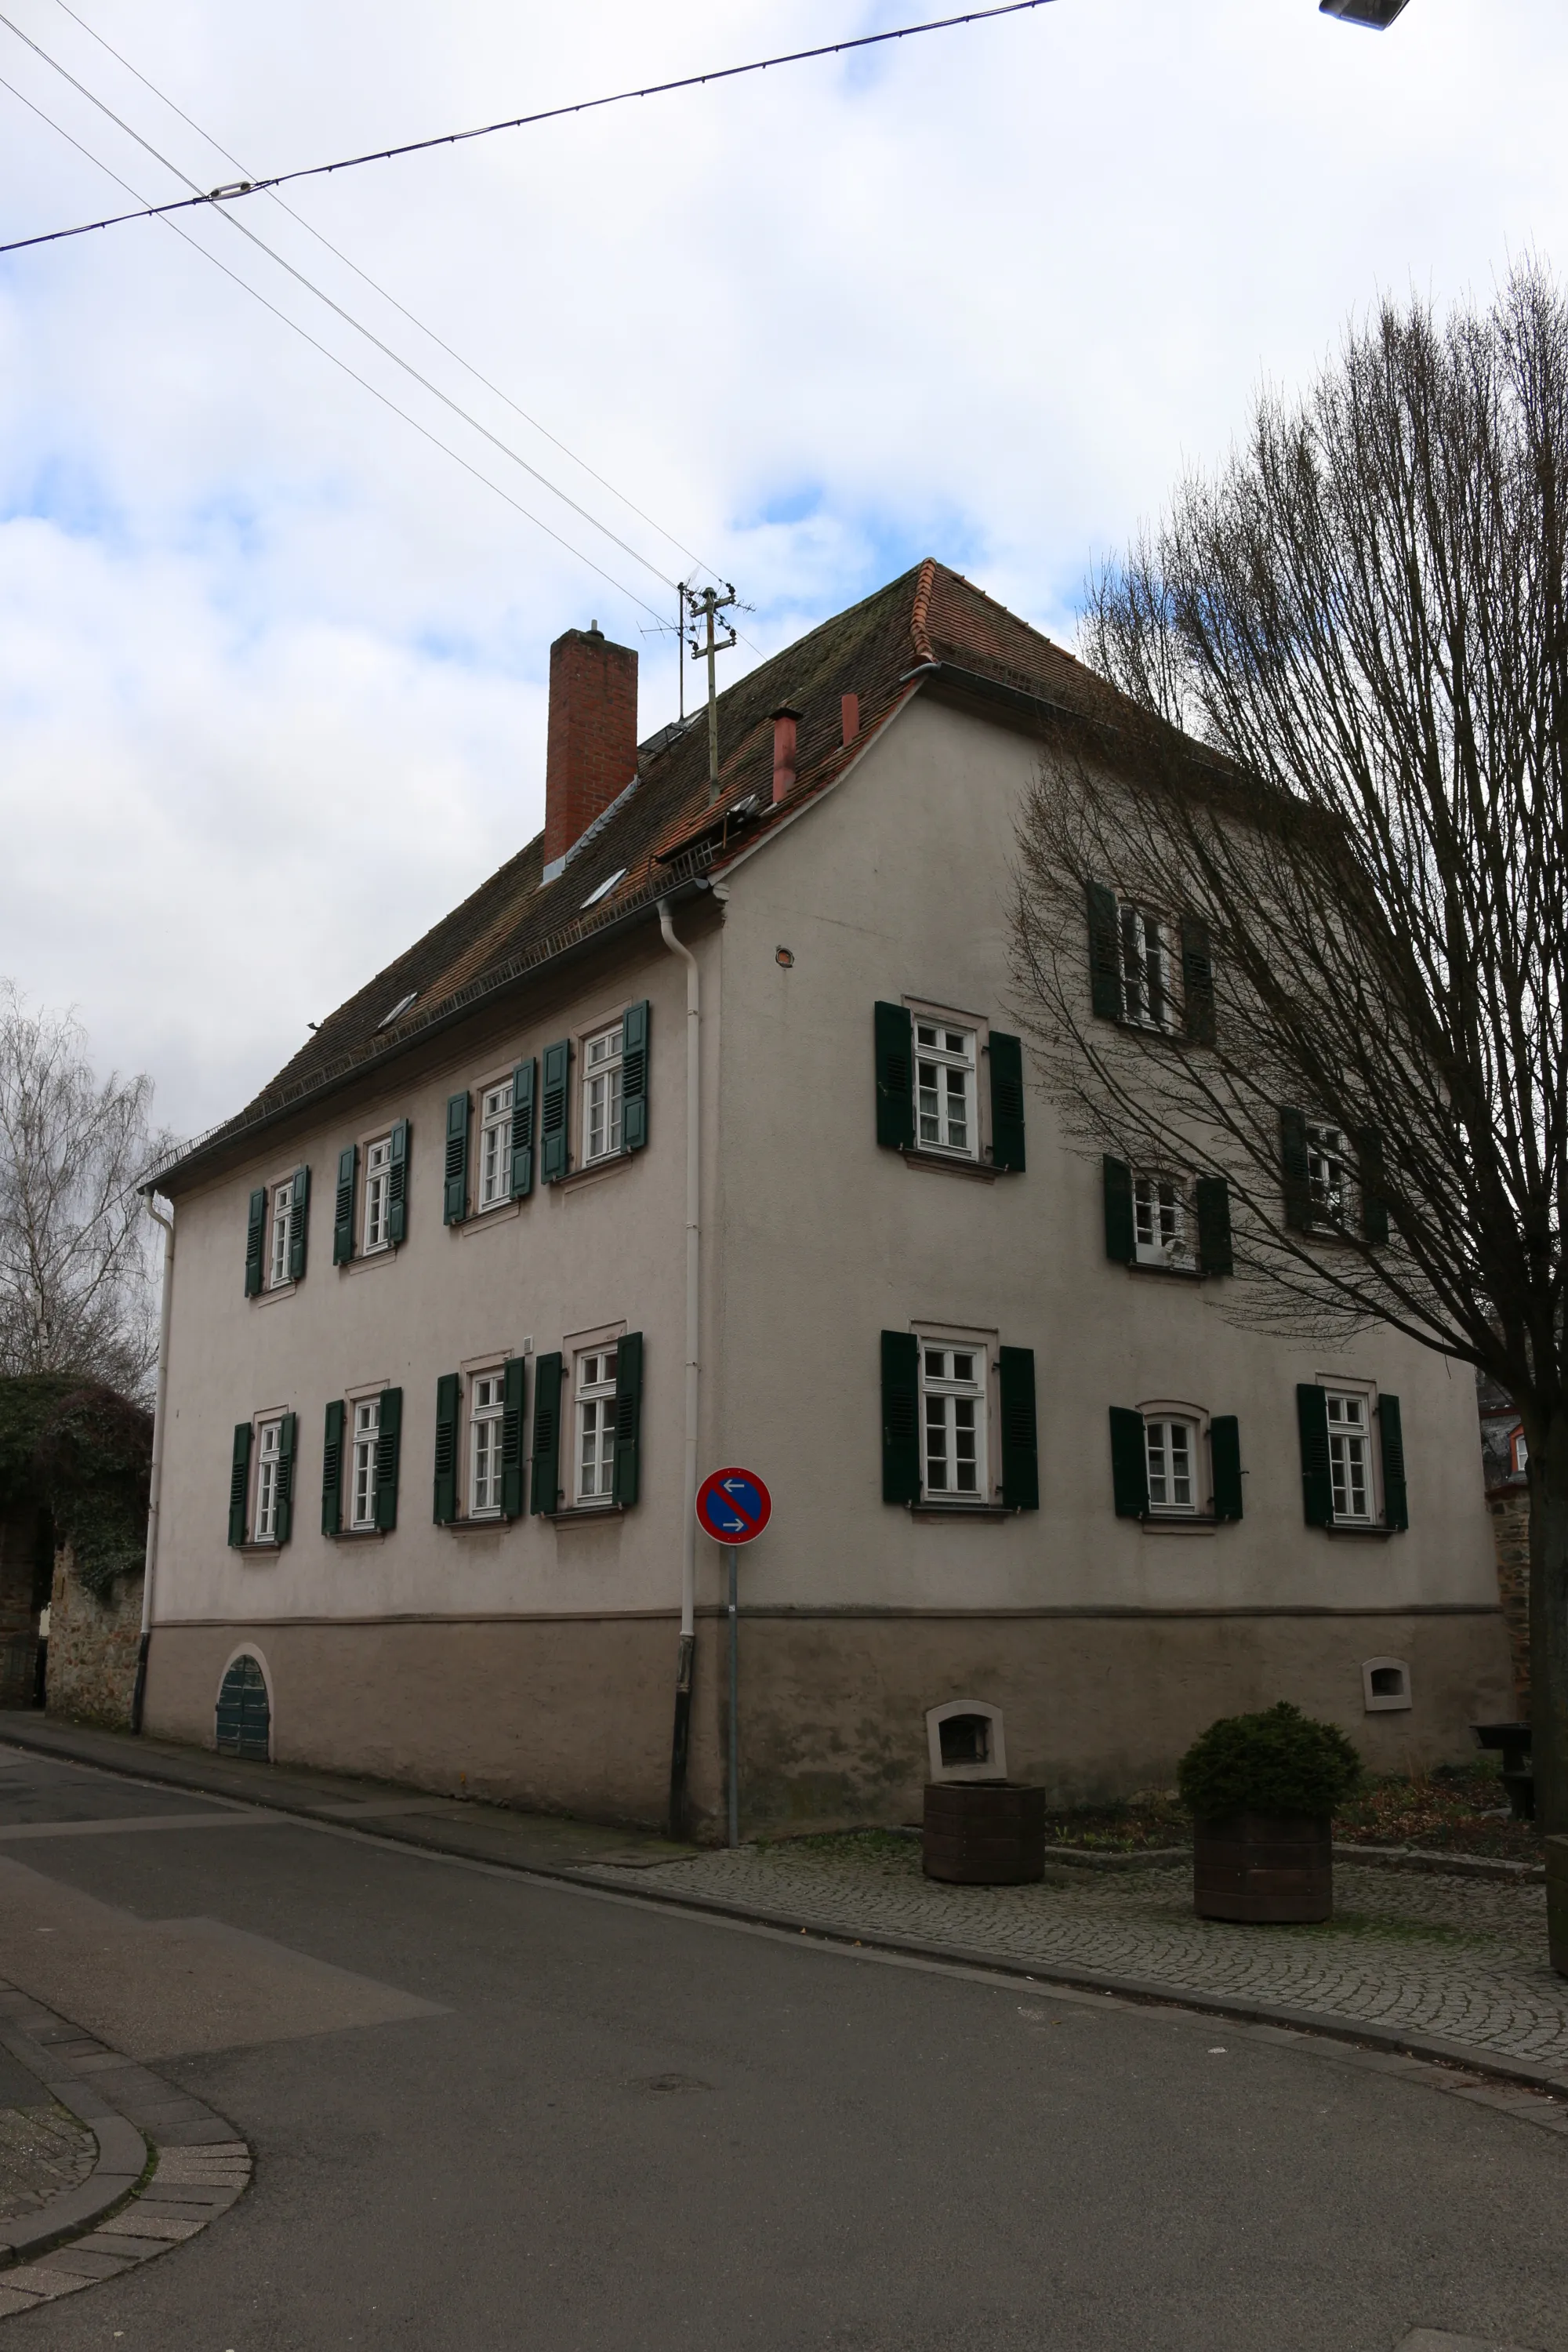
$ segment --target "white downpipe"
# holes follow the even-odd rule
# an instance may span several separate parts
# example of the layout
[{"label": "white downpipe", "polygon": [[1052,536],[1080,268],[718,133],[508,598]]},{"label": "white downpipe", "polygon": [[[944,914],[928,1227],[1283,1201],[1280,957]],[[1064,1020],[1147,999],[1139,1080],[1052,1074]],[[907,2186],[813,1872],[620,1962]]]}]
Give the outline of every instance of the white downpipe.
[{"label": "white downpipe", "polygon": [[687,1069],[685,1469],[680,1633],[683,1645],[694,1637],[697,1538],[695,1509],[699,1480],[700,1409],[701,1135],[700,1107],[700,993],[699,967],[694,954],[676,937],[667,902],[660,901],[658,909],[662,937],[668,950],[682,959],[687,968]]},{"label": "white downpipe", "polygon": [[140,1733],[153,1609],[160,1517],[163,1456],[165,1433],[172,1298],[175,1243],[173,1214],[163,1212],[150,1194],[147,1202],[149,1213],[165,1233],[163,1275],[159,1349],[149,1486],[149,1499],[140,1645],[132,1715],[132,1730]]}]

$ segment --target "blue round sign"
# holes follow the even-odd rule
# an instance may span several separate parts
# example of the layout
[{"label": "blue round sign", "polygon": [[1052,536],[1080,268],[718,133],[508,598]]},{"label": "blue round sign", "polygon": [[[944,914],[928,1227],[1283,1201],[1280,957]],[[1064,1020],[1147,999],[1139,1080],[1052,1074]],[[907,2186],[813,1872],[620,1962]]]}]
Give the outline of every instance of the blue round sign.
[{"label": "blue round sign", "polygon": [[700,1525],[714,1539],[726,1545],[742,1545],[755,1539],[764,1529],[771,1516],[771,1496],[765,1483],[755,1474],[740,1467],[730,1467],[711,1473],[700,1488],[695,1506]]}]

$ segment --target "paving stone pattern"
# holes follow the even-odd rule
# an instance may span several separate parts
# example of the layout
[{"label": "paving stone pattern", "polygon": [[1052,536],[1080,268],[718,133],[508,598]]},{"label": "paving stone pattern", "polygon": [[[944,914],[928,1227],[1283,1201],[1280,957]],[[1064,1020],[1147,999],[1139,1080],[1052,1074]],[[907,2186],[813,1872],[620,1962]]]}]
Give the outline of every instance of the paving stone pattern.
[{"label": "paving stone pattern", "polygon": [[1335,1919],[1321,1927],[1241,1927],[1196,1919],[1192,1911],[1191,1864],[1120,1872],[1057,1867],[1044,1885],[991,1889],[943,1886],[922,1876],[918,1841],[874,1835],[815,1844],[751,1846],[637,1871],[598,1865],[584,1874],[649,1893],[659,1888],[845,1928],[1081,1969],[1182,1990],[1227,1995],[1421,2033],[1556,2068],[1568,2065],[1568,1982],[1548,1965],[1544,1887],[1335,1863]]},{"label": "paving stone pattern", "polygon": [[36,2213],[54,2197],[79,2185],[93,2168],[97,2147],[89,2130],[56,2102],[48,2101],[40,2087],[27,2105],[0,2107],[0,2220]]},{"label": "paving stone pattern", "polygon": [[[40,2201],[27,2221],[41,2231],[44,2251],[0,2269],[0,2318],[16,2315],[163,2254],[210,2224],[242,2195],[250,2179],[251,2158],[247,2144],[212,2109],[11,1987],[0,1984],[0,2026],[9,2029],[8,2048],[81,2112],[77,2122],[89,2124],[87,2163],[76,2186]],[[100,2187],[110,2149],[133,2150],[119,2197]],[[49,2245],[50,2222],[57,2222],[63,2242]],[[75,2211],[83,2200],[92,2200],[90,2214]]]}]

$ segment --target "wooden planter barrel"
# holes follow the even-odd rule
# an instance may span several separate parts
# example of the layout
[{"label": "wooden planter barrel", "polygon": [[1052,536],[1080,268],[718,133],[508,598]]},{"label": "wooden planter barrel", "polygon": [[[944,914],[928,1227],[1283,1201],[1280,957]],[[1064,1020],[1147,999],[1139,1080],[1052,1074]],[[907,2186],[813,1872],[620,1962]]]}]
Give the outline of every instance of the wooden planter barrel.
[{"label": "wooden planter barrel", "polygon": [[1555,1835],[1545,1839],[1549,1950],[1552,1969],[1568,1978],[1568,1836]]},{"label": "wooden planter barrel", "polygon": [[924,1794],[922,1856],[925,1874],[936,1880],[963,1885],[1002,1885],[1041,1881],[1044,1874],[1044,1789],[1001,1780],[927,1784]]},{"label": "wooden planter barrel", "polygon": [[1243,1813],[1225,1819],[1194,1822],[1194,1906],[1198,1916],[1248,1923],[1316,1923],[1331,1917],[1331,1823],[1328,1818]]}]

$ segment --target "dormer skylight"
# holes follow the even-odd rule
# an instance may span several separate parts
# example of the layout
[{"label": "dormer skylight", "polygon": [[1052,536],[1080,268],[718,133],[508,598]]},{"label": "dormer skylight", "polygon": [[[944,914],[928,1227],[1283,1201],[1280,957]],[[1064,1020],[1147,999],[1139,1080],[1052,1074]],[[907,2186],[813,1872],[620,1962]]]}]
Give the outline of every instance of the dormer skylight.
[{"label": "dormer skylight", "polygon": [[419,991],[411,990],[399,999],[377,1024],[378,1030],[388,1028],[399,1019],[416,1003]]},{"label": "dormer skylight", "polygon": [[616,870],[596,887],[591,894],[582,903],[584,910],[605,899],[625,877],[627,869],[623,867]]}]

